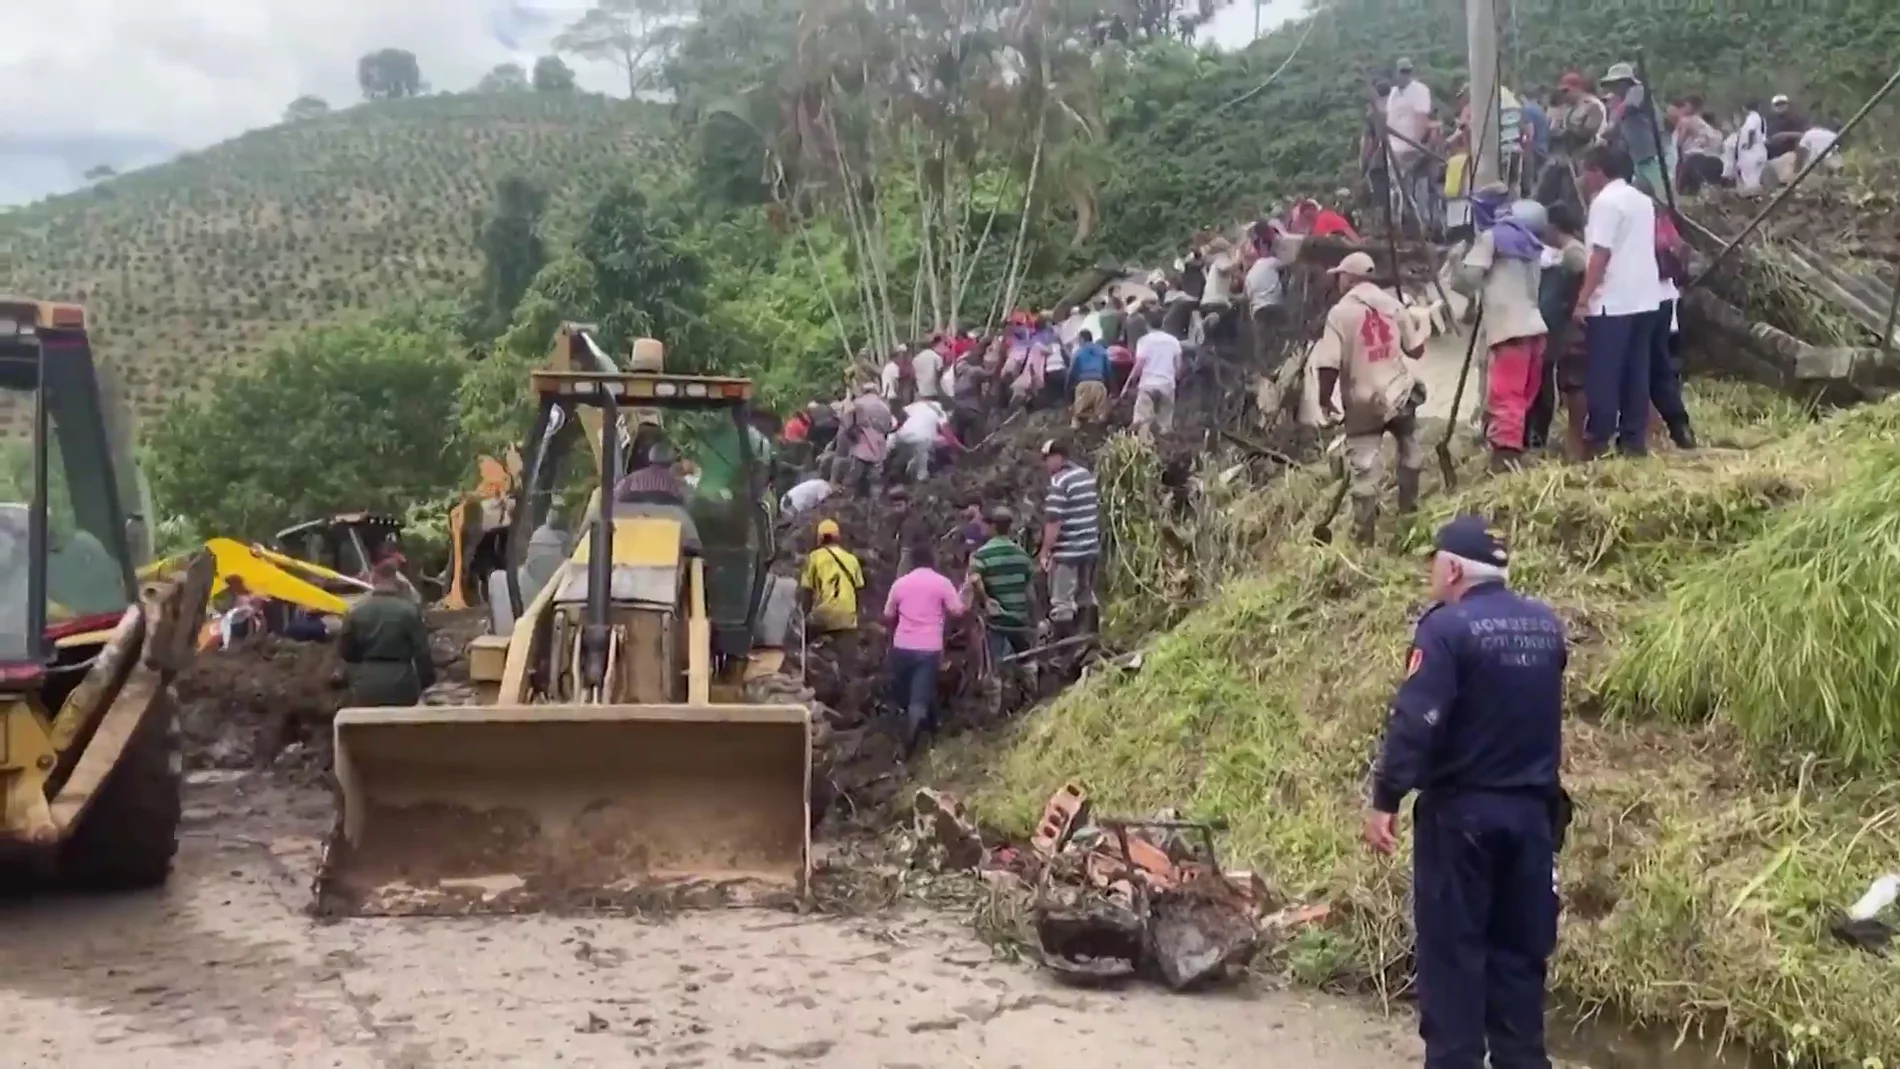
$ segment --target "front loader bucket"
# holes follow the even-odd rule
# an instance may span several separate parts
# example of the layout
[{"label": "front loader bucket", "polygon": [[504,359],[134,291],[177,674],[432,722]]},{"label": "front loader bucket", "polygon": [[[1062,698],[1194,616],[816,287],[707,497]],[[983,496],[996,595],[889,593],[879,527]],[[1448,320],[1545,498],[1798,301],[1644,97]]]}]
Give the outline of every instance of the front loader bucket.
[{"label": "front loader bucket", "polygon": [[337,826],[326,850],[317,888],[320,913],[394,915],[658,908],[749,903],[803,895],[809,875],[810,714],[803,706],[687,705],[406,707],[344,709],[335,719],[335,769],[341,796]]}]

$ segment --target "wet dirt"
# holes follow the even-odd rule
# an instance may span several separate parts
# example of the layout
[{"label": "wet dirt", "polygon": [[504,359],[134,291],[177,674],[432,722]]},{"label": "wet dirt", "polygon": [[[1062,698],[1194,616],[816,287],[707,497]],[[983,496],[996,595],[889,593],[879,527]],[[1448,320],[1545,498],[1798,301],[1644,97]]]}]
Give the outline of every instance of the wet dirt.
[{"label": "wet dirt", "polygon": [[313,921],[302,913],[330,812],[326,796],[271,773],[213,770],[193,774],[178,873],[162,894],[18,902],[0,911],[0,1021],[15,1062],[44,1066],[406,1067],[465,1065],[901,1067],[1235,1065],[1269,1062],[1327,1069],[1382,1069],[1418,1061],[1410,1023],[1328,998],[1244,987],[1183,997],[1140,988],[1100,993],[1064,988],[1030,968],[1003,962],[952,921],[912,912],[827,920],[762,909],[731,909],[658,919],[518,917]]}]

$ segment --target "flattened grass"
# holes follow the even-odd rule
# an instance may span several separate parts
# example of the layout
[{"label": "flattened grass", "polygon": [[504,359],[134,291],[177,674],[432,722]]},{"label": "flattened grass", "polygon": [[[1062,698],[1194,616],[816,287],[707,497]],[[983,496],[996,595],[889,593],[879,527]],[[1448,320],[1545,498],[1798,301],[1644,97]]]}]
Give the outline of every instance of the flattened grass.
[{"label": "flattened grass", "polygon": [[[1695,1018],[1736,1039],[1789,1054],[1799,1064],[1855,1064],[1900,1053],[1900,1019],[1893,1010],[1894,964],[1835,945],[1824,930],[1826,907],[1850,900],[1900,856],[1900,783],[1840,778],[1821,761],[1766,761],[1743,740],[1778,738],[1721,717],[1644,720],[1625,694],[1655,702],[1672,675],[1642,676],[1637,655],[1681,612],[1683,632],[1725,634],[1693,615],[1739,605],[1760,593],[1736,588],[1727,602],[1689,600],[1672,582],[1712,590],[1806,552],[1843,550],[1846,541],[1812,532],[1894,522],[1847,453],[1900,432],[1900,405],[1875,406],[1807,427],[1798,411],[1748,390],[1699,388],[1696,405],[1705,440],[1761,447],[1579,469],[1550,467],[1483,482],[1433,505],[1402,536],[1406,554],[1313,546],[1303,533],[1324,503],[1319,479],[1294,480],[1270,493],[1305,495],[1258,566],[1150,644],[1140,672],[1096,675],[1014,729],[1000,747],[949,750],[936,771],[970,782],[984,818],[1026,829],[1055,785],[1078,777],[1105,808],[1126,812],[1174,805],[1198,817],[1227,819],[1232,863],[1257,869],[1282,893],[1333,902],[1333,926],[1304,934],[1284,951],[1291,972],[1305,982],[1399,995],[1410,986],[1409,865],[1373,857],[1357,842],[1366,775],[1425,589],[1422,552],[1435,525],[1457,509],[1483,510],[1506,528],[1514,543],[1514,582],[1559,606],[1577,644],[1566,776],[1582,807],[1561,867],[1567,917],[1552,982],[1566,997],[1660,1022]],[[1785,600],[1773,601],[1781,627],[1803,627]],[[1836,658],[1815,658],[1814,677],[1842,669]],[[1600,718],[1604,694],[1627,716]],[[1864,575],[1858,563],[1835,574],[1845,583]]]}]

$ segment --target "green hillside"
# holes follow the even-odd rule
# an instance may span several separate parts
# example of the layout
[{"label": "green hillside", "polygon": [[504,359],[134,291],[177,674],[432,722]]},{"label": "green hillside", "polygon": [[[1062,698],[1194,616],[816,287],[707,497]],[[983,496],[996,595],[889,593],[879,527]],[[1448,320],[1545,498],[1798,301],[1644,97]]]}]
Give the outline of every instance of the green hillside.
[{"label": "green hillside", "polygon": [[140,415],[149,421],[168,401],[205,383],[208,369],[253,358],[274,338],[345,316],[465,285],[476,273],[475,216],[491,206],[495,181],[508,174],[525,174],[551,193],[550,223],[557,227],[615,178],[665,164],[671,151],[663,123],[651,107],[594,96],[518,93],[435,97],[362,105],[312,120],[255,131],[209,149],[0,216],[0,291],[87,301],[95,315],[102,352],[124,371]]}]

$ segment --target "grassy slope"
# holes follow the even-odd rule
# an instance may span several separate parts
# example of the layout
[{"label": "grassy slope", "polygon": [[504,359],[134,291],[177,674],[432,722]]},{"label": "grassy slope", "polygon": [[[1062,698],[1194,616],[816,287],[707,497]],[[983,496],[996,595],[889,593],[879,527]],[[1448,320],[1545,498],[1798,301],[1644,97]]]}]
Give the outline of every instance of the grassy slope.
[{"label": "grassy slope", "polygon": [[362,105],[310,121],[254,131],[211,148],[0,216],[0,291],[89,301],[99,323],[102,350],[124,368],[141,415],[155,415],[168,399],[205,381],[207,367],[250,358],[274,335],[465,283],[479,267],[474,245],[476,214],[488,209],[495,180],[508,173],[525,173],[550,189],[555,224],[610,178],[653,163],[653,152],[671,152],[650,109],[604,97],[527,94],[441,97]]},{"label": "grassy slope", "polygon": [[[1888,963],[1832,944],[1821,925],[1824,907],[1849,901],[1896,857],[1900,803],[1881,782],[1829,781],[1818,766],[1748,763],[1732,727],[1602,720],[1596,689],[1629,631],[1671,611],[1667,586],[1682,569],[1722,567],[1734,548],[1854,479],[1845,442],[1900,431],[1900,406],[1884,405],[1809,428],[1784,404],[1730,388],[1704,387],[1696,404],[1710,438],[1746,442],[1789,435],[1762,448],[1591,469],[1548,468],[1483,483],[1431,507],[1407,536],[1416,547],[1454,507],[1494,514],[1515,541],[1515,581],[1560,606],[1577,642],[1567,776],[1582,808],[1562,869],[1568,912],[1553,983],[1568,996],[1666,1020],[1701,1013],[1753,1041],[1843,1059],[1900,1051]],[[1056,784],[1079,777],[1104,806],[1127,813],[1168,805],[1233,822],[1228,849],[1288,894],[1334,901],[1336,924],[1305,935],[1289,950],[1295,971],[1309,981],[1398,992],[1408,980],[1407,866],[1373,858],[1358,841],[1365,777],[1424,589],[1420,559],[1313,546],[1298,534],[1152,646],[1140,674],[1096,676],[1017,729],[998,759],[987,750],[952,752],[939,772],[975,783],[979,809],[1007,827],[1027,828]]]}]

